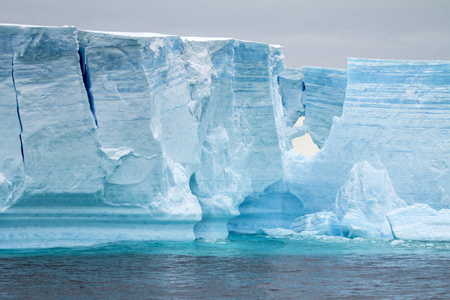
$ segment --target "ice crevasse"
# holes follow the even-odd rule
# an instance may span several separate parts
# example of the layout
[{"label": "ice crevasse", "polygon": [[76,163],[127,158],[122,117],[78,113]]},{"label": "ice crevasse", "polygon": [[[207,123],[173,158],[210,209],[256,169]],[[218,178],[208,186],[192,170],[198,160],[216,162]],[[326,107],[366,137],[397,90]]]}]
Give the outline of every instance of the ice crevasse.
[{"label": "ice crevasse", "polygon": [[[300,234],[344,235],[350,237],[448,240],[450,194],[450,62],[348,59],[348,70],[305,67],[298,69],[284,68],[282,47],[261,43],[219,38],[194,38],[145,33],[115,33],[86,31],[71,27],[48,27],[0,25],[0,205],[0,248],[74,246],[126,240],[193,240],[197,238],[226,238],[229,232],[294,232]],[[307,133],[321,149],[315,156],[307,158],[293,149],[292,139]],[[292,126],[302,116],[306,119],[301,127]]]}]

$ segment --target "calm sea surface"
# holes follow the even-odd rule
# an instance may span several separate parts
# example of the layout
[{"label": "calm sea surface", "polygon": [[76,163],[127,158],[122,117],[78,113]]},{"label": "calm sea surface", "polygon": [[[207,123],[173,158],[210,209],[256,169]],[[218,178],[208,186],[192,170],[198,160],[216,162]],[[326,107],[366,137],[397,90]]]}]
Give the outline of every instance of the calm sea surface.
[{"label": "calm sea surface", "polygon": [[231,235],[227,241],[198,241],[191,243],[127,242],[79,248],[63,249],[0,251],[0,298],[43,299],[135,299],[250,298],[335,299],[339,298],[388,299],[450,299],[450,243],[352,240],[341,238],[278,238],[250,235]]}]

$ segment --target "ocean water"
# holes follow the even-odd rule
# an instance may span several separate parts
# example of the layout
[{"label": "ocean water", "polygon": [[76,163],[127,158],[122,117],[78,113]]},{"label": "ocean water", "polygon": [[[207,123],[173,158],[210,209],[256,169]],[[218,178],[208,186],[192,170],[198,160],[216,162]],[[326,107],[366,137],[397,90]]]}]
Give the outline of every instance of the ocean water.
[{"label": "ocean water", "polygon": [[302,299],[339,299],[343,298],[374,299],[450,299],[450,243],[391,241],[373,241],[332,237],[298,237],[282,238],[253,235],[239,235],[233,234],[226,241],[202,240],[189,243],[149,242],[128,242],[99,245],[91,247],[17,250],[0,250],[0,298],[6,299],[175,299],[222,298],[277,299],[281,298]]}]

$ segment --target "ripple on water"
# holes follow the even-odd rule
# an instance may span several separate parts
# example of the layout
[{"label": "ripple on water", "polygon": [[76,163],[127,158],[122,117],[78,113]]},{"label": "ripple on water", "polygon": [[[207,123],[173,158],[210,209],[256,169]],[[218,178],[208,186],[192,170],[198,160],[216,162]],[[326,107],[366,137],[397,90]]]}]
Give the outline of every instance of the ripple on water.
[{"label": "ripple on water", "polygon": [[276,237],[233,234],[226,240],[198,240],[192,243],[138,242],[127,242],[107,244],[90,247],[4,251],[0,251],[0,298],[34,298],[38,296],[49,298],[171,298],[341,298],[364,297],[377,299],[382,298],[446,298],[450,292],[450,243],[393,241],[386,240],[374,241],[336,237],[306,237],[302,236]]}]

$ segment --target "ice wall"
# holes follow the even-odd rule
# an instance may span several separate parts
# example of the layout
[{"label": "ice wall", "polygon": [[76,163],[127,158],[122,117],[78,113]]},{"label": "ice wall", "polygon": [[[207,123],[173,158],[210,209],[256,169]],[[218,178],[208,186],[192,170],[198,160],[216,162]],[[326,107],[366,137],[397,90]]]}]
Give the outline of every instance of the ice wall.
[{"label": "ice wall", "polygon": [[162,37],[158,35],[136,36],[121,34],[79,31],[81,60],[83,64],[85,81],[87,86],[92,110],[95,114],[101,148],[109,158],[108,173],[105,179],[103,199],[105,203],[121,206],[140,206],[146,208],[151,216],[155,219],[171,220],[175,219],[197,221],[201,219],[201,211],[197,200],[189,191],[188,182],[193,169],[198,165],[197,149],[198,145],[196,123],[188,110],[189,92],[186,80],[181,40],[177,37]]},{"label": "ice wall", "polygon": [[[19,165],[17,157],[21,156],[26,174],[32,178],[28,185],[30,192],[37,193],[93,193],[102,189],[103,170],[100,165],[97,134],[89,108],[89,104],[85,101],[86,95],[82,80],[77,49],[76,29],[72,27],[52,28],[0,26],[2,65],[4,78],[1,101],[7,106],[2,111],[5,115],[5,128],[2,133],[16,136],[15,141],[8,137],[2,144],[15,151],[15,162],[10,161],[11,166]],[[11,170],[7,165],[3,170]],[[18,150],[21,142],[22,150]]]},{"label": "ice wall", "polygon": [[278,77],[278,92],[280,96],[278,98],[274,103],[275,113],[277,122],[277,126],[280,143],[280,147],[282,148],[284,161],[286,161],[286,153],[292,150],[292,139],[304,135],[307,131],[306,126],[294,127],[297,121],[300,117],[305,115],[305,106],[303,102],[305,90],[304,75],[300,69],[295,69],[285,68],[283,72]]},{"label": "ice wall", "polygon": [[86,97],[86,91],[83,84],[79,62],[76,31],[75,27],[51,28],[43,28],[29,27],[12,36],[13,68],[15,85],[21,122],[23,130],[22,137],[25,172],[33,180],[28,189],[32,193],[93,193],[102,189],[104,172],[100,162],[101,158],[97,134]]},{"label": "ice wall", "polygon": [[200,124],[209,124],[206,129],[201,155],[201,166],[191,179],[191,187],[201,203],[204,215],[202,221],[196,225],[196,235],[203,237],[227,237],[227,220],[240,214],[237,208],[247,195],[261,192],[268,186],[283,177],[282,154],[279,144],[273,103],[275,95],[274,88],[278,73],[283,69],[280,48],[259,43],[236,41],[194,41],[187,41],[192,48],[207,47],[211,55],[211,61],[213,73],[208,103],[204,106],[205,112],[201,117]]},{"label": "ice wall", "polygon": [[0,141],[0,212],[5,210],[17,200],[23,193],[25,179],[23,166],[22,143],[22,129],[18,106],[17,96],[13,74],[13,58],[12,42],[10,37],[11,31],[1,27],[0,34],[0,120]]}]

